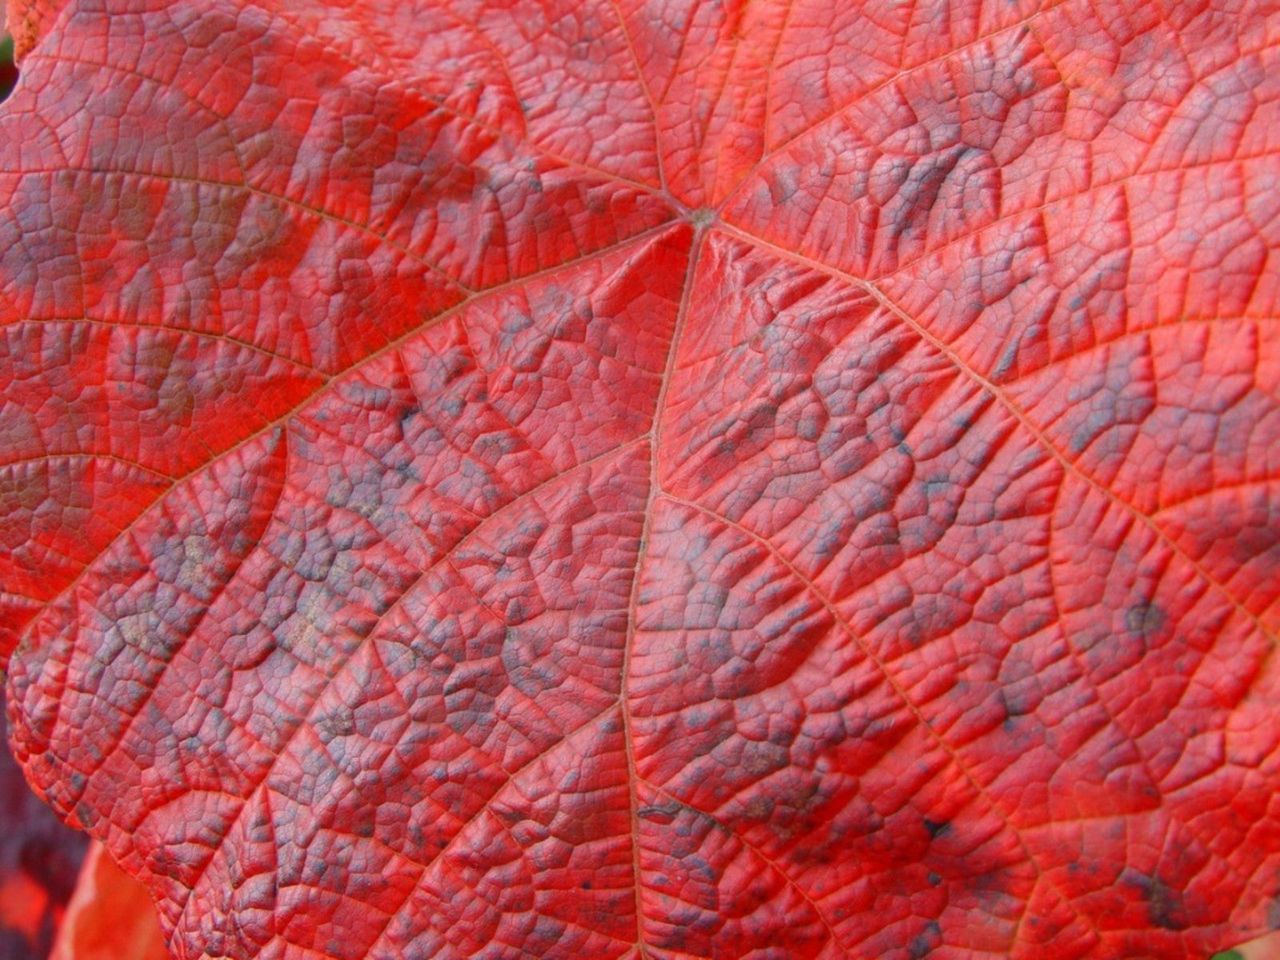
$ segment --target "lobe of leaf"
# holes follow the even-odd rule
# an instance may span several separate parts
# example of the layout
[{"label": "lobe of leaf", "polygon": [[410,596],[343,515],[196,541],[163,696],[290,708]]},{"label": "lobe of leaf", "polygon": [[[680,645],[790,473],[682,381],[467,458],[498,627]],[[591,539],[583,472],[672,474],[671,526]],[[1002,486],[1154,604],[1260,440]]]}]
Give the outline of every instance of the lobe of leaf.
[{"label": "lobe of leaf", "polygon": [[595,0],[73,2],[11,6],[26,55],[19,89],[0,111],[0,564],[0,649],[10,660],[12,744],[34,785],[152,889],[179,957],[708,957],[1199,958],[1266,931],[1280,893],[1276,632],[1280,630],[1280,210],[1278,12],[1260,0],[1204,4],[933,0],[913,4]]}]

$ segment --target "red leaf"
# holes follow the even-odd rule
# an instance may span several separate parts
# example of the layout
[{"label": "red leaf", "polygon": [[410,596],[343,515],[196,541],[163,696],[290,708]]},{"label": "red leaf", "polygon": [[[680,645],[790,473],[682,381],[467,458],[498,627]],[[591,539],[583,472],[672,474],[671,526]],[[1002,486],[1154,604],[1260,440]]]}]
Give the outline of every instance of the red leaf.
[{"label": "red leaf", "polygon": [[1279,922],[1280,668],[1271,653],[1280,625],[1279,12],[1272,1],[1174,2],[457,0],[411,3],[80,0],[43,15],[17,91],[1,112],[0,302],[4,311],[0,593],[19,758],[57,809],[76,817],[155,893],[181,957],[546,957],[1199,958]]},{"label": "red leaf", "polygon": [[165,960],[170,956],[161,937],[154,906],[145,887],[119,869],[101,844],[93,843],[87,855],[76,888],[49,960]]}]

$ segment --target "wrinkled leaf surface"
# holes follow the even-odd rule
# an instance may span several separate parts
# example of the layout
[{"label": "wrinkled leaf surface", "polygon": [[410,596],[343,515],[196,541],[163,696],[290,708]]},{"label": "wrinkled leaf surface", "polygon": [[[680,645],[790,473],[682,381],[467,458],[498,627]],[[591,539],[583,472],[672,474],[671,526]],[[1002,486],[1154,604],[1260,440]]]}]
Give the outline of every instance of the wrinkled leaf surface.
[{"label": "wrinkled leaf surface", "polygon": [[12,742],[37,787],[153,889],[179,957],[287,958],[1201,958],[1280,923],[1280,668],[1271,653],[1280,624],[1280,14],[1273,0],[929,0],[839,3],[828,0],[45,1],[9,11],[24,55],[20,88],[0,111],[0,585],[0,644],[11,659]]}]

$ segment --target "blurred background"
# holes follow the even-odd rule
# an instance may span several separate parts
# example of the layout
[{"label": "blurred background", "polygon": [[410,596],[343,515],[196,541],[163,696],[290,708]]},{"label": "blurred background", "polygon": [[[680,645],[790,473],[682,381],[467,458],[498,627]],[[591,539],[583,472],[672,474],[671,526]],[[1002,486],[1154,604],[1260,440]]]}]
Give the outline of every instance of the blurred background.
[{"label": "blurred background", "polygon": [[0,750],[0,958],[7,960],[34,960],[48,956],[75,886],[88,845],[88,838],[68,828],[29,790],[19,768],[8,752],[7,741]]}]

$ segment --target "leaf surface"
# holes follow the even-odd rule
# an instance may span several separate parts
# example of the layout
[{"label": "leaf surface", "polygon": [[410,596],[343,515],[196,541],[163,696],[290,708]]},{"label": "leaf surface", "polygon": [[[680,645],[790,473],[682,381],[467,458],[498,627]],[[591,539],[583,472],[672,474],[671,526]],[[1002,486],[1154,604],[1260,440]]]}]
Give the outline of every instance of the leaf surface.
[{"label": "leaf surface", "polygon": [[1271,654],[1280,625],[1280,141],[1280,13],[1272,1],[1186,2],[453,0],[447,3],[77,0],[31,5],[20,89],[0,111],[0,311],[0,649],[10,651],[12,741],[33,782],[152,889],[179,957],[308,957],[1199,958],[1265,931],[1277,921],[1280,668]]}]

